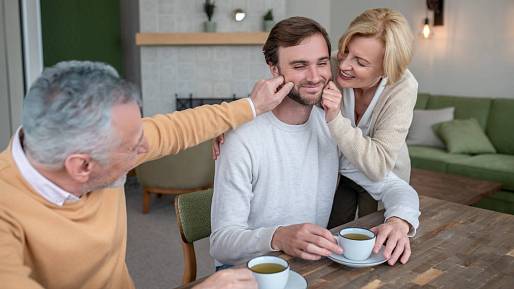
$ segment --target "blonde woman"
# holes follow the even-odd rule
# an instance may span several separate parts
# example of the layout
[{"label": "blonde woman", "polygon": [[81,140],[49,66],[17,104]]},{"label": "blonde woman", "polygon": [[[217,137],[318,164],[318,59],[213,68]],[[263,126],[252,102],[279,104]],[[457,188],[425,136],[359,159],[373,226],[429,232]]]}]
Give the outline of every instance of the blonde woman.
[{"label": "blonde woman", "polygon": [[334,89],[330,84],[323,93],[323,106],[327,112],[326,117],[331,134],[336,141],[343,156],[341,160],[341,178],[335,198],[329,227],[353,220],[358,203],[360,217],[377,210],[377,202],[356,183],[369,182],[381,183],[391,178],[400,178],[408,183],[410,176],[410,159],[405,141],[412,118],[414,106],[416,102],[418,83],[407,67],[411,60],[413,49],[413,36],[406,19],[399,12],[385,8],[367,10],[352,21],[348,29],[340,39],[335,69],[333,76],[338,89]]}]

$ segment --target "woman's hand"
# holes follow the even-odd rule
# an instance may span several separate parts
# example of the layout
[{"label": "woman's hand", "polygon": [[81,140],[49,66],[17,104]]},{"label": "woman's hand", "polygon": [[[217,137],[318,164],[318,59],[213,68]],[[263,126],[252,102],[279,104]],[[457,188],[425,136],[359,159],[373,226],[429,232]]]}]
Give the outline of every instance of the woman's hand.
[{"label": "woman's hand", "polygon": [[325,118],[327,123],[331,121],[337,117],[341,110],[342,95],[340,91],[334,83],[333,81],[329,81],[328,85],[324,89],[322,95],[322,106],[325,111]]},{"label": "woman's hand", "polygon": [[371,229],[377,236],[373,252],[378,253],[385,241],[384,257],[388,260],[388,265],[393,265],[399,260],[404,265],[409,259],[411,254],[410,241],[407,235],[410,227],[406,221],[396,217],[390,217],[385,223]]},{"label": "woman's hand", "polygon": [[224,134],[222,134],[217,137],[213,139],[212,148],[212,156],[214,160],[217,160],[220,154],[220,147],[224,142]]}]

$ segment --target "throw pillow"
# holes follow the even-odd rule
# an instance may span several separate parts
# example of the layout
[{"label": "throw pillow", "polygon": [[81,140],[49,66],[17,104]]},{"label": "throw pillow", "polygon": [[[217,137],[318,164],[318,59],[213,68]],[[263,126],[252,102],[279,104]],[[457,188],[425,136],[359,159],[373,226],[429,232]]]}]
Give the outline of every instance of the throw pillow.
[{"label": "throw pillow", "polygon": [[448,152],[452,153],[469,154],[492,153],[496,153],[496,150],[484,132],[475,118],[468,119],[458,119],[443,123],[435,127],[434,128],[446,144]]},{"label": "throw pillow", "polygon": [[444,144],[434,132],[432,128],[433,125],[439,123],[453,120],[454,116],[454,107],[432,110],[414,110],[412,123],[409,130],[406,141],[408,145],[421,145],[441,148],[445,148]]}]

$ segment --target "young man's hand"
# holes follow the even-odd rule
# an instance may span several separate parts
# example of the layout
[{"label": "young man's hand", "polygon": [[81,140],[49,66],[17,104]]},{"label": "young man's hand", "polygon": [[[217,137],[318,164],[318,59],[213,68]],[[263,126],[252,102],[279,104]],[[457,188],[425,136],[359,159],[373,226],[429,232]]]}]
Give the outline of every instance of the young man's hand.
[{"label": "young man's hand", "polygon": [[271,79],[265,80],[259,80],[254,86],[251,95],[251,99],[254,105],[256,111],[256,115],[260,115],[273,109],[282,102],[283,98],[290,92],[294,85],[291,81],[284,84],[284,76],[278,76]]},{"label": "young man's hand", "polygon": [[297,224],[280,227],[274,233],[271,244],[273,249],[282,251],[291,256],[299,257],[308,260],[317,260],[322,257],[331,255],[332,253],[341,254],[342,250],[338,245],[336,240],[332,233],[326,229],[314,224]]}]

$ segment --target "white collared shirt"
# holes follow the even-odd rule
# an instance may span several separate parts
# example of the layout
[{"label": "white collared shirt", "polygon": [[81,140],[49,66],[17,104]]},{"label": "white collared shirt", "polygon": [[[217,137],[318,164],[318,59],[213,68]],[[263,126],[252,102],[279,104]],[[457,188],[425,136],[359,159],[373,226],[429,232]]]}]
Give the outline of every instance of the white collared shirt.
[{"label": "white collared shirt", "polygon": [[349,119],[350,119],[353,127],[359,127],[364,135],[369,135],[369,129],[371,122],[371,118],[372,112],[378,101],[387,83],[387,79],[385,76],[380,82],[370,103],[361,118],[358,125],[356,125],[355,120],[355,97],[353,88],[344,88],[343,102],[344,104],[343,111],[343,115]]},{"label": "white collared shirt", "polygon": [[12,146],[12,153],[14,161],[20,171],[22,176],[33,189],[48,201],[56,205],[61,206],[66,202],[74,202],[80,200],[78,197],[62,189],[39,173],[29,162],[21,145],[20,138],[20,132],[21,128],[19,128],[14,136]]},{"label": "white collared shirt", "polygon": [[[358,127],[362,132],[363,136],[368,136],[372,117],[372,113],[387,83],[387,77],[384,77],[380,82],[371,101],[366,110],[362,116],[357,126],[355,120],[355,97],[353,88],[344,88],[343,93],[343,104],[342,110],[343,116],[349,119],[353,127]],[[340,166],[341,172],[346,172],[350,171],[352,172],[359,171],[354,165],[343,156],[341,156],[341,161]]]}]

